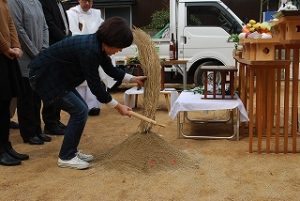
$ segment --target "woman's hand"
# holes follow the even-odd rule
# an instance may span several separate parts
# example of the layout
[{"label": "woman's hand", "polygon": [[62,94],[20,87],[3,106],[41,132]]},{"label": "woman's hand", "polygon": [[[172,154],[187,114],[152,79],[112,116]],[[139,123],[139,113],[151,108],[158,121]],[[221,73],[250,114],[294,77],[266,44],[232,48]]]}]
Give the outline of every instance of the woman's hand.
[{"label": "woman's hand", "polygon": [[123,105],[119,103],[115,106],[115,108],[120,114],[124,116],[128,116],[131,117],[131,114],[128,112],[131,111],[133,110],[129,107],[125,105]]},{"label": "woman's hand", "polygon": [[16,54],[14,50],[11,48],[8,49],[2,53],[5,55],[5,56],[12,60],[12,59],[16,58]]},{"label": "woman's hand", "polygon": [[23,51],[19,48],[13,48],[14,52],[15,52],[16,58],[19,58],[23,55]]},{"label": "woman's hand", "polygon": [[130,83],[137,83],[139,87],[140,86],[143,86],[145,81],[146,81],[147,77],[145,76],[134,76],[130,79]]}]

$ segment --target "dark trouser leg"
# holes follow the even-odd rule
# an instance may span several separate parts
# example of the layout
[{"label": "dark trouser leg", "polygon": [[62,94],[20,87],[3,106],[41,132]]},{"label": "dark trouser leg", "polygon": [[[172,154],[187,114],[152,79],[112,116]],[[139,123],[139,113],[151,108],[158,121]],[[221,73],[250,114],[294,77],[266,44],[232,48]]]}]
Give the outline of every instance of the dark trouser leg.
[{"label": "dark trouser leg", "polygon": [[19,124],[16,122],[12,120],[12,119],[15,114],[17,106],[17,99],[18,98],[14,97],[11,99],[10,106],[10,119],[11,117],[10,124],[10,129],[19,129]]},{"label": "dark trouser leg", "polygon": [[0,72],[1,76],[0,83],[0,87],[2,94],[0,101],[0,164],[10,166],[16,165],[20,165],[21,161],[9,155],[6,148],[10,145],[9,140],[9,130],[10,116],[10,112],[9,108],[10,108],[11,97],[14,97],[18,95],[20,73],[18,63],[16,59],[11,60],[6,57],[2,54],[0,54]]},{"label": "dark trouser leg", "polygon": [[39,95],[34,91],[32,89],[33,93],[33,104],[34,102],[33,110],[34,114],[32,115],[34,115],[35,129],[37,135],[41,134],[42,133],[41,122],[41,114],[40,116],[41,110],[41,99]]},{"label": "dark trouser leg", "polygon": [[18,99],[17,111],[19,124],[20,128],[20,132],[23,139],[27,139],[31,137],[35,136],[41,133],[41,124],[40,113],[41,101],[38,95],[31,89],[28,78],[23,77],[22,80],[22,89],[20,97]]},{"label": "dark trouser leg", "polygon": [[10,113],[9,108],[10,104],[10,100],[0,100],[0,153],[3,152],[4,147],[9,141],[9,131]]},{"label": "dark trouser leg", "polygon": [[13,98],[12,99],[10,103],[10,118],[12,118],[15,114],[16,109],[17,105],[17,98],[15,97]]},{"label": "dark trouser leg", "polygon": [[48,105],[44,105],[42,109],[42,117],[44,122],[47,127],[57,126],[58,121],[60,121],[60,109],[56,103],[55,103]]},{"label": "dark trouser leg", "polygon": [[70,117],[68,122],[67,127],[65,130],[64,138],[59,155],[59,158],[63,160],[68,160],[72,159],[77,151],[77,148],[79,144],[81,136],[85,126],[87,120],[88,114],[88,107],[85,102],[76,90],[74,88],[74,90],[68,93],[64,96],[62,98],[60,102],[62,110],[63,110],[70,114]]},{"label": "dark trouser leg", "polygon": [[15,158],[8,153],[7,148],[8,146],[12,146],[11,145],[9,141],[9,132],[10,112],[9,108],[10,104],[10,100],[0,100],[0,164],[3,165],[9,166],[20,165],[21,163],[21,161],[20,160]]},{"label": "dark trouser leg", "polygon": [[65,125],[60,122],[60,108],[58,104],[59,103],[51,103],[50,105],[48,104],[43,106],[42,115],[45,125],[44,129],[44,133],[54,135],[63,135],[65,131],[63,130],[67,127]]}]

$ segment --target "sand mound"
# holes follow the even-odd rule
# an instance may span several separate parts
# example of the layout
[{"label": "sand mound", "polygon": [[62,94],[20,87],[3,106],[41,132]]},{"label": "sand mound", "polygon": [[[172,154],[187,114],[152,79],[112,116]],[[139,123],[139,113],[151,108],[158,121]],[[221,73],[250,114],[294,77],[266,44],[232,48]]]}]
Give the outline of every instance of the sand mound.
[{"label": "sand mound", "polygon": [[128,138],[120,144],[114,147],[106,153],[99,157],[100,165],[102,165],[106,168],[119,170],[122,171],[130,171],[134,170],[140,172],[153,172],[161,170],[166,170],[182,168],[195,167],[195,162],[186,154],[178,150],[171,146],[163,139],[156,134],[152,132],[146,134],[137,132]]}]

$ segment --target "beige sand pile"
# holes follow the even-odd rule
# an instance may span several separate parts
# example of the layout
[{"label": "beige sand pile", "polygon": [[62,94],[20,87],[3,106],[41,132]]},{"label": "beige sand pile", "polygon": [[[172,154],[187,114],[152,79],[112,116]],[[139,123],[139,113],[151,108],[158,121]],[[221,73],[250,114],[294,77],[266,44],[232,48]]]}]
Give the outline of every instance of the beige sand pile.
[{"label": "beige sand pile", "polygon": [[103,166],[108,169],[113,169],[121,171],[134,171],[148,173],[164,170],[180,169],[185,168],[192,168],[196,167],[196,162],[186,154],[169,145],[166,141],[154,133],[152,132],[145,134],[138,132],[128,138],[120,144],[114,147],[109,151],[99,157],[100,163]]}]

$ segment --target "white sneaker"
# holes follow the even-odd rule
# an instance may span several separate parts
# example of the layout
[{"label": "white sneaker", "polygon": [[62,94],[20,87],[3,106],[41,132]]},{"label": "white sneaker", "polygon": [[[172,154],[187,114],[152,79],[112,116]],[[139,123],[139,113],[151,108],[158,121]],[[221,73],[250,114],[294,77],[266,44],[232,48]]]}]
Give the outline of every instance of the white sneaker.
[{"label": "white sneaker", "polygon": [[76,155],[75,157],[69,160],[62,160],[59,158],[57,163],[59,167],[66,168],[83,169],[87,169],[89,167],[89,163],[81,159]]},{"label": "white sneaker", "polygon": [[89,162],[93,160],[94,159],[93,155],[87,154],[81,153],[83,152],[78,151],[76,154],[78,158],[79,158],[84,161]]}]

